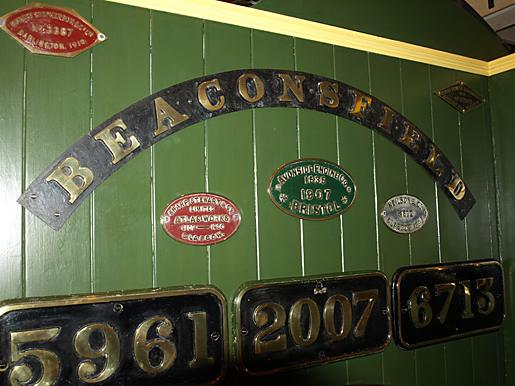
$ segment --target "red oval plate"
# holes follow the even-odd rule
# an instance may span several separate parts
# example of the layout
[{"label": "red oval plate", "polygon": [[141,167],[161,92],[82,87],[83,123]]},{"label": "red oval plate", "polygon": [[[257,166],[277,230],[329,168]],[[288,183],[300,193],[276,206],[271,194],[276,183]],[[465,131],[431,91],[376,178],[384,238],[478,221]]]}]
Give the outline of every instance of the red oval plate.
[{"label": "red oval plate", "polygon": [[31,52],[35,53],[59,56],[73,57],[107,39],[104,35],[73,9],[37,3],[31,3],[0,18],[0,28],[6,32]]},{"label": "red oval plate", "polygon": [[224,197],[208,193],[195,193],[179,197],[171,202],[164,210],[161,216],[161,223],[166,233],[171,237],[180,242],[192,245],[211,245],[225,240],[234,234],[240,225],[241,217],[239,210],[234,203]]}]

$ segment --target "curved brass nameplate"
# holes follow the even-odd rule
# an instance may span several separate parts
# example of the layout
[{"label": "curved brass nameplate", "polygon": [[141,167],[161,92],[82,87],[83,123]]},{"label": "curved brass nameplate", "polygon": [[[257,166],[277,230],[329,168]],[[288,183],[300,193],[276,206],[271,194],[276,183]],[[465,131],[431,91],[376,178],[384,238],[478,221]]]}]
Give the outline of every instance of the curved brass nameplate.
[{"label": "curved brass nameplate", "polygon": [[90,193],[113,173],[137,155],[165,137],[196,123],[218,116],[247,109],[274,107],[302,108],[331,114],[353,121],[380,134],[415,160],[433,179],[446,195],[460,218],[464,218],[475,203],[474,197],[450,162],[428,136],[398,112],[376,98],[341,82],[313,74],[281,70],[245,69],[210,75],[181,83],[162,90],[136,103],[111,117],[81,138],[46,168],[19,198],[18,202],[54,229],[59,230],[70,215]]}]

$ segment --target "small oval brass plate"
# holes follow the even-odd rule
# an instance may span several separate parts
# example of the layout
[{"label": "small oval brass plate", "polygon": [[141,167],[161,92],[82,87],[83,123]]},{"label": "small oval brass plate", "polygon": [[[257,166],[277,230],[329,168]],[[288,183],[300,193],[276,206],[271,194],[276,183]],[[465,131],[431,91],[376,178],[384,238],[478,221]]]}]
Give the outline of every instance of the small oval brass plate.
[{"label": "small oval brass plate", "polygon": [[164,210],[161,217],[161,223],[166,233],[171,237],[180,242],[192,245],[211,245],[225,240],[234,234],[240,225],[241,217],[239,210],[234,203],[224,197],[208,193],[195,193],[180,197],[171,202]]},{"label": "small oval brass plate", "polygon": [[424,226],[428,217],[428,210],[424,203],[416,197],[409,195],[397,195],[387,200],[383,206],[381,213],[382,220],[388,228],[395,232],[403,234],[408,234],[416,232]]},{"label": "small oval brass plate", "polygon": [[284,212],[298,218],[309,220],[326,220],[341,215],[351,207],[356,197],[356,185],[349,173],[338,165],[328,161],[319,159],[300,159],[288,163],[282,166],[274,172],[269,181],[268,192],[270,197],[275,205]]}]

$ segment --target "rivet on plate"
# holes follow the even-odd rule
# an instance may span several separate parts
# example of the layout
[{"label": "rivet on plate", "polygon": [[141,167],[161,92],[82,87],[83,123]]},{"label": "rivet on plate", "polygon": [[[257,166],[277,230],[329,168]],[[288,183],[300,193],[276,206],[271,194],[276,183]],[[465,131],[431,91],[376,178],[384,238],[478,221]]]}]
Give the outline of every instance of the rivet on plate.
[{"label": "rivet on plate", "polygon": [[9,366],[8,362],[4,361],[5,360],[0,360],[0,372],[6,371],[9,367]]},{"label": "rivet on plate", "polygon": [[60,216],[60,213],[59,212],[55,212],[54,215],[56,218]]},{"label": "rivet on plate", "polygon": [[406,307],[402,307],[402,313],[406,313],[407,312],[407,308]]},{"label": "rivet on plate", "polygon": [[387,308],[384,308],[382,311],[383,315],[386,315],[388,311]]},{"label": "rivet on plate", "polygon": [[220,338],[220,334],[216,332],[213,332],[211,335],[211,339],[214,341],[216,341]]},{"label": "rivet on plate", "polygon": [[189,104],[192,104],[192,100],[190,98],[188,101]]},{"label": "rivet on plate", "polygon": [[98,39],[101,41],[103,41],[107,38],[106,37],[103,33],[99,33],[98,35]]},{"label": "rivet on plate", "polygon": [[120,314],[123,310],[123,305],[119,303],[116,303],[113,307],[113,311]]},{"label": "rivet on plate", "polygon": [[176,105],[179,105],[181,103],[178,101],[177,100]]},{"label": "rivet on plate", "polygon": [[242,327],[241,332],[241,334],[242,336],[246,336],[248,333],[248,329],[246,327]]},{"label": "rivet on plate", "polygon": [[31,196],[32,199],[36,199],[37,197],[37,196],[34,192]]},{"label": "rivet on plate", "polygon": [[322,351],[321,350],[318,354],[319,359],[325,359],[326,357],[325,353]]},{"label": "rivet on plate", "polygon": [[3,27],[5,22],[3,19],[0,19],[0,27]]}]

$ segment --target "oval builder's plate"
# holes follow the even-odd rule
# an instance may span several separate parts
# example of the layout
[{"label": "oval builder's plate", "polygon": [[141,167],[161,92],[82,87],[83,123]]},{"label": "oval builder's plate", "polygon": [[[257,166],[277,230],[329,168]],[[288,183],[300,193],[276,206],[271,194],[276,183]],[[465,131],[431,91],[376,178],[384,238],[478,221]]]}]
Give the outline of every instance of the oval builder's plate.
[{"label": "oval builder's plate", "polygon": [[310,220],[325,220],[333,218],[342,214],[350,208],[356,199],[356,185],[349,173],[338,165],[328,161],[319,159],[299,159],[283,165],[274,172],[269,181],[268,192],[270,197],[275,205],[284,212],[295,217]]}]

